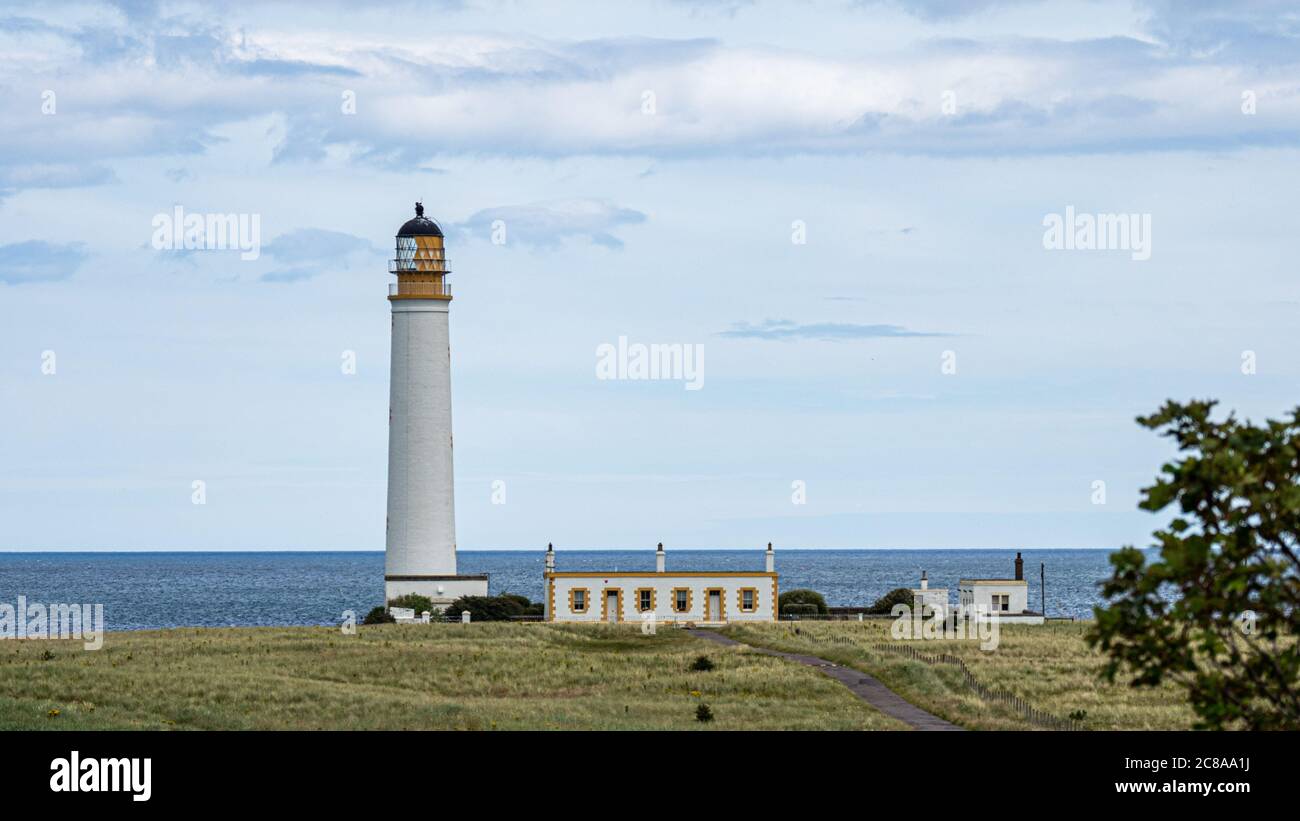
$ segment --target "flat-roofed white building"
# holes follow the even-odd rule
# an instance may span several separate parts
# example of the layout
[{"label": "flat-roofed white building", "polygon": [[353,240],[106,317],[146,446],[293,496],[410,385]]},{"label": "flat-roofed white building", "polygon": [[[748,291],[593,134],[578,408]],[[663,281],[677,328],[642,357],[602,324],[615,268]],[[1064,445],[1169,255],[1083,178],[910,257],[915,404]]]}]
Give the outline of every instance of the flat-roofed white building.
[{"label": "flat-roofed white building", "polygon": [[657,623],[720,624],[741,621],[776,622],[778,609],[778,578],[774,568],[774,553],[770,543],[767,548],[764,571],[667,571],[665,552],[661,543],[656,552],[656,571],[639,572],[555,571],[555,551],[548,545],[545,575],[545,619],[557,622],[640,622],[652,619]]},{"label": "flat-roofed white building", "polygon": [[1018,552],[1015,562],[1015,579],[961,579],[958,586],[959,612],[969,617],[979,614],[996,614],[1000,621],[1018,623],[1043,624],[1044,615],[1028,609],[1028,584],[1023,575],[1023,559]]}]

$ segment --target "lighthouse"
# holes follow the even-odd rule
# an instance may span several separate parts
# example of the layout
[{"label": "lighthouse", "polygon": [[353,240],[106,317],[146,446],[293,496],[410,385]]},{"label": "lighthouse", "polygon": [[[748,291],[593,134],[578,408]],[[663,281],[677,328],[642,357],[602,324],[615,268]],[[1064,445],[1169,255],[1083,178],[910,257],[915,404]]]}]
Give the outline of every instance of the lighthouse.
[{"label": "lighthouse", "polygon": [[415,203],[416,216],[402,225],[397,234],[395,257],[388,266],[397,281],[388,285],[391,310],[391,345],[388,478],[385,583],[386,601],[411,592],[427,596],[441,607],[465,595],[487,595],[487,575],[457,575],[454,503],[453,440],[450,374],[449,312],[452,299],[442,230],[435,221],[425,216],[422,203]]}]

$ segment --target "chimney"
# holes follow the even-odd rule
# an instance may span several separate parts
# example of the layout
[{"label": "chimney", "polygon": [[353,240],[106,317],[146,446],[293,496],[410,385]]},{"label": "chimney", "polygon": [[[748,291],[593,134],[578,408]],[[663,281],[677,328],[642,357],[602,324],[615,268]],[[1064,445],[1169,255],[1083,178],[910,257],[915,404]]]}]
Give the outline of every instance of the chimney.
[{"label": "chimney", "polygon": [[774,573],[774,553],[772,544],[770,541],[767,546],[765,557],[765,571],[768,573]]},{"label": "chimney", "polygon": [[545,569],[546,573],[553,573],[555,569],[555,555],[553,549],[553,544],[548,543],[548,546],[545,558]]},{"label": "chimney", "polygon": [[1015,580],[1024,580],[1024,569],[1023,560],[1020,552],[1018,552],[1015,561]]},{"label": "chimney", "polygon": [[662,543],[658,543],[656,554],[656,572],[660,573],[664,573],[666,569],[666,555],[664,551],[664,547]]}]

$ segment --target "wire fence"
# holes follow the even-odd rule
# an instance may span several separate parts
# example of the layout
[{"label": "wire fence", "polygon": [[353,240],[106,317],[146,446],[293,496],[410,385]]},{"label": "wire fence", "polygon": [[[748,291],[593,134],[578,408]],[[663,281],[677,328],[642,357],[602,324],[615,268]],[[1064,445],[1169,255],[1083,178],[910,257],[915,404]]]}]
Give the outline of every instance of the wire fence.
[{"label": "wire fence", "polygon": [[[1081,723],[1069,718],[1062,718],[1037,708],[1022,698],[1010,692],[988,686],[979,681],[961,658],[946,653],[934,654],[923,652],[912,646],[883,643],[873,645],[874,650],[901,655],[929,664],[943,664],[957,667],[961,673],[964,685],[984,701],[1011,709],[1020,714],[1028,723],[1045,729],[1069,731],[1083,730]],[[838,636],[835,643],[845,643],[838,640]]]},{"label": "wire fence", "polygon": [[1079,721],[1054,715],[1035,707],[1024,699],[1008,691],[990,687],[979,680],[960,657],[945,653],[926,653],[911,645],[876,642],[868,644],[855,637],[843,635],[823,636],[802,632],[797,626],[791,625],[791,633],[819,642],[900,655],[931,665],[943,664],[958,667],[964,686],[986,703],[998,705],[1016,711],[1028,724],[1045,729],[1067,731],[1080,731],[1085,728]]},{"label": "wire fence", "polygon": [[[889,613],[840,613],[834,612],[827,614],[810,614],[783,612],[776,617],[779,622],[820,621],[893,621],[900,617]],[[1049,616],[1044,618],[1044,623],[1072,623],[1078,620],[1075,616]]]},{"label": "wire fence", "polygon": [[786,612],[779,614],[778,620],[782,622],[817,621],[865,621],[892,620],[898,617],[891,614],[843,613],[817,614],[799,614]]}]

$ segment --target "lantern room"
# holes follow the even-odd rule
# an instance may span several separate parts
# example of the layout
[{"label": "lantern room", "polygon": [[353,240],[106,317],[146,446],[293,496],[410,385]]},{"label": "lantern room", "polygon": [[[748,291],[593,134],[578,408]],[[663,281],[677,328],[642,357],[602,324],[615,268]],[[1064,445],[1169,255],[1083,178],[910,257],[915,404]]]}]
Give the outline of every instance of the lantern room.
[{"label": "lantern room", "polygon": [[402,225],[396,237],[396,254],[389,264],[389,271],[397,276],[397,282],[389,285],[389,299],[430,299],[451,300],[450,288],[445,276],[450,273],[446,265],[444,234],[436,222],[425,216],[423,204],[418,201],[415,205],[416,216]]}]

